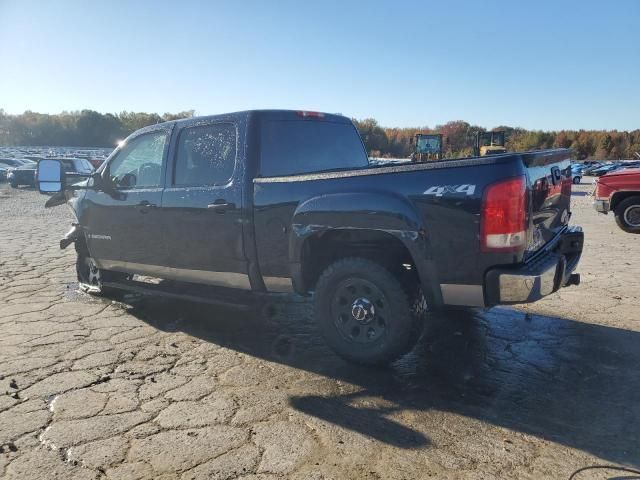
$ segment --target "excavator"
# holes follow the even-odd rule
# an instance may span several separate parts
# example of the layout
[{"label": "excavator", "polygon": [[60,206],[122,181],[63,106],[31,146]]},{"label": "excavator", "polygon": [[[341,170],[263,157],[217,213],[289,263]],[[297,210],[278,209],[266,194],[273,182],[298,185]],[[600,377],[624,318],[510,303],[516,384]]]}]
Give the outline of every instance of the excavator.
[{"label": "excavator", "polygon": [[474,156],[482,156],[496,154],[506,153],[507,151],[505,144],[505,131],[492,131],[490,132],[478,132],[476,135],[476,140],[474,150]]}]

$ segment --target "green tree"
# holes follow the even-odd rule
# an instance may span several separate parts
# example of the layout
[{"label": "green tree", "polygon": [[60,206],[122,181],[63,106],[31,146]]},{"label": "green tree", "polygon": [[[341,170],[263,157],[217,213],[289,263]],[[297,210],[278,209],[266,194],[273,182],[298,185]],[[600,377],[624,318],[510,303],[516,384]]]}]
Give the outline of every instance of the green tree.
[{"label": "green tree", "polygon": [[366,149],[369,154],[374,151],[377,151],[382,153],[386,153],[388,148],[388,139],[384,130],[380,127],[375,119],[369,118],[360,121],[354,119],[354,123],[359,131]]}]

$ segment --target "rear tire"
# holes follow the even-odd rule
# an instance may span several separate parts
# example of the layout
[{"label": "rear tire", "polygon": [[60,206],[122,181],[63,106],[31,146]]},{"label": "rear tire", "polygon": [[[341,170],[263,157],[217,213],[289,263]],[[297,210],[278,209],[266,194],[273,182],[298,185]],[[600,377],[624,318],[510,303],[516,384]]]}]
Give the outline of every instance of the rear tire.
[{"label": "rear tire", "polygon": [[635,196],[624,199],[617,205],[614,211],[616,222],[623,231],[630,233],[640,234],[640,196]]},{"label": "rear tire", "polygon": [[320,332],[329,346],[341,357],[351,362],[369,366],[388,364],[410,351],[419,339],[424,325],[424,317],[415,309],[416,299],[410,298],[399,280],[385,268],[375,262],[361,258],[346,258],[331,264],[321,275],[316,285],[315,302],[315,320]]}]

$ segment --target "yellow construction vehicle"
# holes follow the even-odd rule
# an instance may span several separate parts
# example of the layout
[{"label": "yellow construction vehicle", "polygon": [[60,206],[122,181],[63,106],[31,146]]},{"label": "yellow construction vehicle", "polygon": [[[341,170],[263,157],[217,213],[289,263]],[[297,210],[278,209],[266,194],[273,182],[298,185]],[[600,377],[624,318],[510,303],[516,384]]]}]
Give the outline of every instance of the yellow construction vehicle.
[{"label": "yellow construction vehicle", "polygon": [[478,132],[476,135],[476,142],[474,150],[475,156],[482,156],[496,154],[506,153],[507,151],[505,144],[505,131],[493,131],[489,132]]}]

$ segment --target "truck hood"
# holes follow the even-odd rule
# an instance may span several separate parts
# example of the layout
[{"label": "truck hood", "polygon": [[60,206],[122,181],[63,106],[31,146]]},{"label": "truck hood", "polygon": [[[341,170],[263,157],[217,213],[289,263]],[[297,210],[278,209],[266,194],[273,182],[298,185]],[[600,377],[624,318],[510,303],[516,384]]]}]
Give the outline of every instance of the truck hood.
[{"label": "truck hood", "polygon": [[601,197],[608,197],[613,192],[619,190],[640,190],[640,169],[625,169],[599,177],[596,184],[602,188],[596,190],[596,194]]}]

